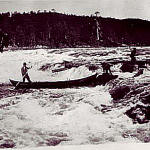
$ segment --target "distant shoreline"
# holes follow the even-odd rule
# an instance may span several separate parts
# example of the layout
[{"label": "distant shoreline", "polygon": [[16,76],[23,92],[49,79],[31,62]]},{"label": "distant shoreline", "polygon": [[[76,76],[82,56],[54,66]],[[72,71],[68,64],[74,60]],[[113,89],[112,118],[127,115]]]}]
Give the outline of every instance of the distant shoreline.
[{"label": "distant shoreline", "polygon": [[9,51],[23,50],[29,50],[44,49],[58,49],[73,48],[103,48],[101,47],[107,48],[111,48],[126,47],[132,47],[130,48],[137,47],[142,47],[140,48],[146,47],[150,47],[150,46],[128,46],[130,45],[122,46],[94,46],[96,47],[92,46],[86,45],[88,46],[84,45],[86,46],[82,46],[68,47],[54,47],[42,46],[38,46],[34,47],[36,46],[30,47],[24,47],[10,46],[6,48],[4,48],[4,52],[7,51],[11,50]]}]

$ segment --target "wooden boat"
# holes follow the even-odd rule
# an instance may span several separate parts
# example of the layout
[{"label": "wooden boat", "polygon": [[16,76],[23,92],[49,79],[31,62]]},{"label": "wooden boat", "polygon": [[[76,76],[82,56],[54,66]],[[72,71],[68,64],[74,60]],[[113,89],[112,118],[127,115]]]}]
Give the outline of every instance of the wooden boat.
[{"label": "wooden boat", "polygon": [[20,82],[18,81],[10,80],[11,84],[17,88],[32,88],[36,89],[41,88],[67,88],[81,86],[89,86],[93,84],[91,83],[94,83],[96,79],[97,75],[98,74],[93,74],[95,75],[92,75],[88,77],[80,79],[73,80],[63,81],[49,82],[45,81],[47,82],[30,82],[32,83],[26,82]]},{"label": "wooden boat", "polygon": [[109,81],[118,77],[119,76],[114,75],[104,74],[97,76],[99,75],[96,74],[92,75],[88,77],[80,79],[64,81],[48,82],[30,82],[32,83],[26,82],[22,82],[11,80],[10,79],[11,84],[17,88],[17,89],[22,88],[31,88],[35,89],[44,88],[49,88],[53,89],[58,88],[69,88],[74,87],[89,86],[93,86],[107,83]]}]

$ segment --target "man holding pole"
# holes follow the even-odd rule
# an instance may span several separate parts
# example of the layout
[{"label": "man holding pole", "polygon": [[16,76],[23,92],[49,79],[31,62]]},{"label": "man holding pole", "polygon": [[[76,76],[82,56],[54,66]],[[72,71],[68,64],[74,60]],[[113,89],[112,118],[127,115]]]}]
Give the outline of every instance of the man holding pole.
[{"label": "man holding pole", "polygon": [[26,63],[24,61],[23,66],[21,69],[22,76],[23,78],[23,82],[25,82],[25,79],[29,80],[27,81],[31,83],[30,77],[29,77],[28,73],[28,69],[31,69],[31,66],[30,68],[26,66]]}]

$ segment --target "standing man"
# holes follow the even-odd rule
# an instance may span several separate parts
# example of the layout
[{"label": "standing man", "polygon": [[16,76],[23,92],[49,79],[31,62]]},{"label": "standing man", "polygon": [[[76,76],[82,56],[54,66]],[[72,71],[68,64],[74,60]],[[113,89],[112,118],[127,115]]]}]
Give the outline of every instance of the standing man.
[{"label": "standing man", "polygon": [[104,62],[102,63],[103,73],[104,73],[112,75],[112,73],[110,69],[111,65],[108,63]]},{"label": "standing man", "polygon": [[136,62],[136,57],[135,59],[136,52],[136,48],[132,48],[134,49],[132,50],[130,55],[131,59],[131,62],[134,63]]},{"label": "standing man", "polygon": [[0,52],[2,53],[3,52],[3,48],[6,47],[8,47],[9,43],[9,39],[8,34],[3,32],[1,28],[0,29]]},{"label": "standing man", "polygon": [[1,28],[0,29],[0,50],[1,54],[3,51],[3,47],[4,47],[3,43],[4,39],[4,35]]},{"label": "standing man", "polygon": [[30,77],[29,77],[28,73],[28,69],[31,69],[31,66],[30,68],[26,66],[26,63],[24,61],[23,66],[21,69],[22,76],[23,78],[23,82],[25,82],[25,79],[29,80],[27,81],[31,83]]}]

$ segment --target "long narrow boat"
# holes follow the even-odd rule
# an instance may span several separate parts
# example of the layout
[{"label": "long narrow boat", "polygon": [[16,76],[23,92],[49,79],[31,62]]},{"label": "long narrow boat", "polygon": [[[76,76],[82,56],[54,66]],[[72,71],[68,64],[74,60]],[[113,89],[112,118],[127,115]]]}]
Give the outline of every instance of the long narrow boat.
[{"label": "long narrow boat", "polygon": [[30,82],[32,83],[26,82],[22,82],[11,80],[10,79],[11,84],[17,88],[32,88],[36,89],[43,88],[68,88],[72,87],[85,86],[89,86],[93,84],[93,82],[94,84],[97,76],[97,74],[93,74],[95,75],[92,75],[88,77],[80,79],[73,80],[63,81],[49,82],[45,81],[47,82]]},{"label": "long narrow boat", "polygon": [[95,74],[88,77],[74,80],[63,81],[49,82],[30,82],[32,83],[26,82],[20,82],[18,81],[10,80],[11,84],[17,88],[31,88],[35,89],[44,88],[49,88],[53,89],[58,88],[69,88],[73,87],[90,86],[100,85],[102,84],[104,85],[105,84],[111,80],[116,78],[119,76],[115,75],[104,74],[100,75]]}]

